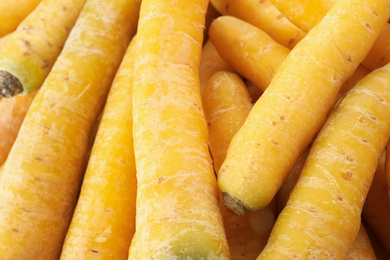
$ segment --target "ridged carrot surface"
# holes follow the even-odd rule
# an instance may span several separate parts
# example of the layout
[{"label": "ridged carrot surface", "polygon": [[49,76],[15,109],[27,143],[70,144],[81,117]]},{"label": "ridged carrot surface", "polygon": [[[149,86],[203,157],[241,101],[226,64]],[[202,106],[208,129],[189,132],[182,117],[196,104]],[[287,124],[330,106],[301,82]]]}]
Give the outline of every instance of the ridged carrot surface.
[{"label": "ridged carrot surface", "polygon": [[4,166],[0,187],[0,259],[58,259],[70,220],[75,206],[85,167],[89,141],[96,119],[102,108],[112,80],[130,40],[131,30],[130,21],[133,17],[132,1],[122,0],[88,0],[71,32],[63,50],[30,107],[14,145]]},{"label": "ridged carrot surface", "polygon": [[15,30],[22,20],[30,13],[31,13],[42,0],[20,0],[16,1],[4,0],[0,0],[0,14],[1,12],[0,21],[0,37],[1,37]]},{"label": "ridged carrot surface", "polygon": [[[82,187],[69,229],[66,236],[60,259],[117,259],[127,259],[129,246],[135,231],[136,175],[132,131],[132,91],[134,52],[134,40],[132,40],[115,77],[108,96],[84,177]],[[137,23],[140,1],[133,0],[133,14],[129,20],[132,25],[134,34]]]},{"label": "ridged carrot surface", "polygon": [[25,19],[22,22],[15,31],[8,35],[5,40],[0,42],[0,95],[7,97],[11,97],[15,95],[26,95],[40,88],[62,49],[71,29],[74,25],[86,0],[43,0],[31,14]]},{"label": "ridged carrot surface", "polygon": [[362,210],[380,158],[390,138],[390,113],[382,113],[390,110],[390,65],[372,72],[359,82],[348,94],[344,99],[335,106],[311,147],[309,154],[298,181],[293,190],[285,207],[279,215],[267,244],[257,260],[274,259],[287,259],[295,257],[299,259],[315,258],[320,259],[345,259],[350,248],[359,231]]},{"label": "ridged carrot surface", "polygon": [[221,168],[219,178],[219,186],[224,195],[225,205],[238,214],[243,214],[247,211],[260,209],[266,206],[271,201],[297,159],[324,123],[329,112],[333,106],[343,82],[349,78],[370,49],[380,31],[387,21],[390,15],[390,0],[380,0],[365,2],[339,0],[319,24],[311,30],[303,40],[299,42],[286,58],[266,90],[253,107],[246,121],[230,144],[226,158]]},{"label": "ridged carrot surface", "polygon": [[219,208],[216,181],[208,149],[208,138],[206,122],[203,112],[199,86],[199,65],[203,39],[203,31],[208,0],[166,0],[160,1],[142,0],[137,35],[137,49],[133,90],[133,124],[134,148],[137,170],[137,199],[136,232],[131,245],[129,259],[229,259],[229,251]]}]

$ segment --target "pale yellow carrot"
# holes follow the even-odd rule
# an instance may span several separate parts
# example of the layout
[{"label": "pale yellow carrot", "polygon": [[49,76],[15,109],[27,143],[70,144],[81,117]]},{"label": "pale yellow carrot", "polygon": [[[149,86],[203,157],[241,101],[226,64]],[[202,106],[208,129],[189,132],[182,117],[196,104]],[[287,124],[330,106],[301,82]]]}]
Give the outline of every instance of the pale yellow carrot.
[{"label": "pale yellow carrot", "polygon": [[17,30],[7,36],[5,40],[0,43],[0,94],[4,97],[9,97],[28,94],[40,88],[43,82],[61,51],[70,31],[74,25],[86,0],[43,0],[31,14],[18,26]]},{"label": "pale yellow carrot", "polygon": [[272,259],[290,259],[294,257],[298,259],[345,259],[350,248],[359,231],[362,211],[379,159],[385,148],[390,136],[390,114],[382,112],[390,110],[390,65],[372,72],[358,83],[333,110],[312,145],[309,154],[299,178],[290,196],[286,206],[279,215],[271,234],[268,243],[257,260]]},{"label": "pale yellow carrot", "polygon": [[[273,2],[280,11],[285,14],[290,21],[306,32],[310,30],[318,23],[319,23],[333,5],[336,0],[269,0]],[[373,70],[383,66],[390,62],[390,24],[387,23],[383,28],[371,50],[367,55],[367,57],[361,63],[369,69]]]},{"label": "pale yellow carrot", "polygon": [[[128,258],[128,251],[135,229],[136,177],[132,132],[132,90],[134,54],[134,37],[115,76],[107,99],[86,171],[75,211],[66,236],[60,259],[114,259],[119,260]],[[134,12],[129,21],[136,27],[140,1],[133,1]]]},{"label": "pale yellow carrot", "polygon": [[142,0],[140,15],[137,33],[137,49],[133,90],[133,124],[134,148],[137,170],[137,199],[136,232],[131,245],[129,259],[229,259],[229,251],[218,202],[218,192],[208,147],[208,138],[206,122],[203,112],[199,86],[199,67],[203,37],[203,31],[208,0],[166,0],[160,1]]},{"label": "pale yellow carrot", "polygon": [[[291,171],[280,189],[276,195],[276,206],[277,214],[281,214],[280,213],[286,205],[290,194],[296,184],[297,183],[310,149],[308,147],[298,159],[294,167]],[[363,225],[361,225],[359,232],[349,250],[346,259],[351,260],[356,259],[354,260],[362,259],[360,260],[369,259],[376,259],[373,247]]]},{"label": "pale yellow carrot", "polygon": [[20,23],[28,14],[32,12],[41,1],[42,0],[20,0],[16,1],[6,0],[0,0],[0,37],[1,37],[15,30]]},{"label": "pale yellow carrot", "polygon": [[390,229],[390,206],[388,194],[388,186],[386,180],[386,172],[388,153],[386,152],[379,162],[373,181],[363,208],[363,216],[374,232],[376,236],[387,251],[390,252],[390,239],[389,235]]},{"label": "pale yellow carrot", "polygon": [[228,15],[236,17],[245,21],[259,28],[272,37],[276,41],[287,48],[291,49],[307,34],[290,22],[283,13],[279,11],[273,3],[269,0],[264,0],[260,1],[256,0],[212,0],[210,1],[222,15]]},{"label": "pale yellow carrot", "polygon": [[221,57],[213,44],[210,40],[207,40],[202,49],[201,58],[199,68],[200,91],[202,94],[206,83],[212,75],[217,72],[222,70],[227,71],[233,71],[233,68],[224,61]]},{"label": "pale yellow carrot", "polygon": [[35,92],[25,96],[19,96],[8,99],[0,99],[0,157],[0,166],[4,163],[14,143],[17,136],[22,123],[27,112],[37,92]]},{"label": "pale yellow carrot", "polygon": [[217,51],[225,61],[244,77],[255,84],[263,91],[267,88],[277,70],[290,52],[290,50],[278,43],[264,32],[256,27],[235,17],[229,16],[221,16],[214,20],[209,29],[209,36]]},{"label": "pale yellow carrot", "polygon": [[134,19],[133,0],[88,0],[71,32],[63,50],[30,107],[17,138],[4,166],[0,184],[0,259],[58,259],[77,198],[85,167],[89,141],[96,119],[102,108],[112,80],[130,40],[132,30],[130,21]]},{"label": "pale yellow carrot", "polygon": [[343,82],[350,76],[368,52],[374,41],[390,15],[390,0],[379,0],[367,2],[339,0],[333,7],[322,21],[308,33],[306,37],[292,50],[281,66],[266,90],[253,107],[245,122],[230,144],[226,158],[221,168],[219,178],[219,186],[224,195],[225,206],[240,215],[249,210],[255,210],[263,208],[271,202],[278,189],[298,158],[324,123],[329,112],[333,106]]},{"label": "pale yellow carrot", "polygon": [[[259,88],[264,91],[270,83],[273,77],[290,52],[290,50],[279,44],[261,30],[244,21],[234,17],[228,16],[221,16],[215,20],[210,27],[210,38],[221,58],[225,61],[239,73],[244,77],[255,84]],[[362,66],[358,66],[354,73],[345,83],[340,90],[341,95],[354,86],[358,80],[367,75],[370,70]]]},{"label": "pale yellow carrot", "polygon": [[[243,81],[235,73],[223,71],[214,74],[207,83],[202,98],[205,116],[208,124],[209,136],[209,143],[214,162],[214,168],[217,173],[221,164],[225,157],[227,149],[232,138],[242,125],[252,106],[249,94]],[[264,209],[246,214],[245,216],[238,217],[226,210],[222,203],[222,195],[220,205],[232,260],[236,260],[255,259],[263,249],[267,241],[275,220],[275,204],[273,203]]]}]

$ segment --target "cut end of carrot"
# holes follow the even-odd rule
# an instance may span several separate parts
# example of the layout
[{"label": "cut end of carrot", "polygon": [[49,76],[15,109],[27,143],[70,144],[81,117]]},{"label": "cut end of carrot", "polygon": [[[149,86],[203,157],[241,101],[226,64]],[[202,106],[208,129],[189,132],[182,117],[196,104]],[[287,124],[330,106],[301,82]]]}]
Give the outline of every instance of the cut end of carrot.
[{"label": "cut end of carrot", "polygon": [[6,98],[10,98],[18,94],[23,92],[23,87],[19,79],[10,73],[6,71],[0,70],[0,96]]},{"label": "cut end of carrot", "polygon": [[245,205],[244,204],[241,200],[238,199],[233,197],[227,193],[226,192],[222,192],[223,198],[223,202],[226,209],[230,212],[238,216],[242,216],[243,215],[247,212],[250,211],[250,208]]}]

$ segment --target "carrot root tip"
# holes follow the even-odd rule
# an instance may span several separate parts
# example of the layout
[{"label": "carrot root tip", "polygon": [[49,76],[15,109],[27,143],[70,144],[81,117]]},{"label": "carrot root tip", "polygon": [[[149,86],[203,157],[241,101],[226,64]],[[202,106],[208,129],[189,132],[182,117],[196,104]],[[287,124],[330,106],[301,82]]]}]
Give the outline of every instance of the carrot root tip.
[{"label": "carrot root tip", "polygon": [[23,87],[19,79],[10,73],[6,71],[0,70],[0,96],[1,96],[5,98],[10,98],[22,92],[23,92]]},{"label": "carrot root tip", "polygon": [[242,201],[238,199],[233,197],[227,193],[226,192],[222,192],[223,198],[223,202],[226,209],[230,212],[238,216],[242,216],[243,215],[247,212],[250,211],[249,207],[246,206]]}]

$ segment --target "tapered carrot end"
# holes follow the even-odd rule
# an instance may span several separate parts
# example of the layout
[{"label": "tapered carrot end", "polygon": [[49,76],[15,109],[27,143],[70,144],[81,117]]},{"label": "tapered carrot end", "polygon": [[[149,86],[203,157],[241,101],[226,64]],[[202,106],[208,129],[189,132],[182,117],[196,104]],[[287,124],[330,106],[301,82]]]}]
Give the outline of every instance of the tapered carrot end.
[{"label": "tapered carrot end", "polygon": [[223,202],[226,209],[230,212],[238,216],[242,216],[243,215],[247,212],[251,210],[246,206],[244,204],[242,201],[229,195],[228,193],[224,192],[222,193],[223,197]]},{"label": "tapered carrot end", "polygon": [[20,82],[17,77],[6,71],[0,70],[0,96],[4,97],[5,98],[10,98],[24,91],[21,83]]}]

